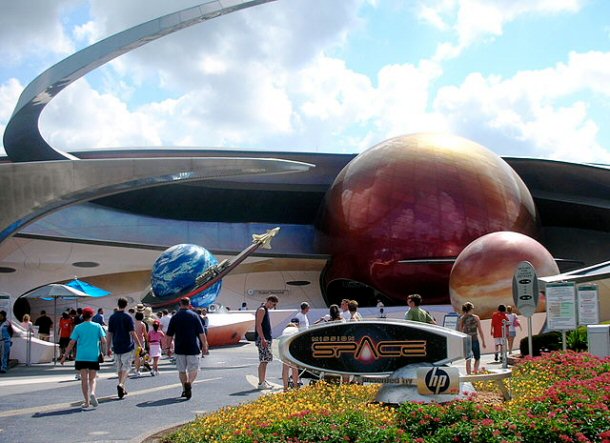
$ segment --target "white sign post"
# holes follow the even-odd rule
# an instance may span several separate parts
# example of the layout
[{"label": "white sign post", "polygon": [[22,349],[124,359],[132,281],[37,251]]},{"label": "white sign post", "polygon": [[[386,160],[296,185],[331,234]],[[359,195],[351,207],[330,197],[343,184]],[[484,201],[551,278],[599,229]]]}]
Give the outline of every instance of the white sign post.
[{"label": "white sign post", "polygon": [[576,329],[577,325],[576,296],[575,283],[571,282],[559,282],[557,283],[549,283],[546,287],[546,295],[547,325],[549,330],[556,330],[562,332],[563,351],[567,350],[566,335],[566,331]]},{"label": "white sign post", "polygon": [[[518,265],[513,278],[513,299],[517,308],[521,314],[527,317],[528,323],[528,345],[529,355],[533,355],[532,322],[531,318],[537,309],[539,292],[537,275],[534,268],[531,263],[524,261]],[[506,362],[506,358],[503,360]]]},{"label": "white sign post", "polygon": [[578,313],[578,325],[594,325],[599,323],[599,303],[598,286],[594,284],[589,285],[581,285],[577,287]]}]

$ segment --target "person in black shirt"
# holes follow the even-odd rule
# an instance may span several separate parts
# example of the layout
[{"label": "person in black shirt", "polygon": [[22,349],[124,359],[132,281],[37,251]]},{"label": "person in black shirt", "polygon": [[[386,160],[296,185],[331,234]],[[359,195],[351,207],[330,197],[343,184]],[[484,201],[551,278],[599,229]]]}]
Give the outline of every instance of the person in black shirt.
[{"label": "person in black shirt", "polygon": [[50,333],[53,323],[52,319],[46,315],[46,311],[42,310],[40,315],[35,321],[34,325],[38,327],[38,331],[39,339],[46,341],[50,341]]},{"label": "person in black shirt", "polygon": [[261,390],[272,389],[272,386],[266,380],[266,372],[268,363],[273,360],[273,356],[271,348],[272,340],[272,335],[271,324],[268,310],[276,307],[279,300],[276,296],[269,296],[264,304],[259,307],[256,312],[255,323],[255,343],[258,349],[259,360],[258,373],[259,382],[257,388]]},{"label": "person in black shirt", "polygon": [[130,367],[134,357],[134,352],[135,346],[143,347],[145,343],[141,343],[135,332],[134,321],[129,314],[125,313],[125,309],[127,305],[127,299],[122,297],[117,300],[117,310],[109,319],[107,338],[108,345],[107,352],[109,358],[114,350],[118,378],[117,393],[120,400],[128,394],[125,385]]},{"label": "person in black shirt", "polygon": [[200,357],[208,353],[208,345],[202,322],[198,314],[190,309],[190,299],[185,297],[180,300],[180,309],[171,319],[168,326],[167,335],[170,345],[173,338],[175,345],[176,366],[183,388],[182,397],[190,400],[192,393],[192,384],[195,380],[197,376],[199,368]]}]

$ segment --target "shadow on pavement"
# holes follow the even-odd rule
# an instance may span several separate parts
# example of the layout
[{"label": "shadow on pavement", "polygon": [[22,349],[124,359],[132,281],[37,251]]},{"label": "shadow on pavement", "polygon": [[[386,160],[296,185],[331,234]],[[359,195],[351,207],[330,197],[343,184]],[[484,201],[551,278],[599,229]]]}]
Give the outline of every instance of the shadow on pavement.
[{"label": "shadow on pavement", "polygon": [[172,398],[169,398],[161,399],[153,401],[150,401],[139,403],[135,406],[140,407],[150,407],[163,406],[171,404],[181,403],[188,400],[181,397],[177,397]]},{"label": "shadow on pavement", "polygon": [[246,396],[259,391],[259,390],[255,388],[253,389],[242,391],[234,392],[228,395],[231,396]]},{"label": "shadow on pavement", "polygon": [[68,409],[42,413],[38,412],[32,415],[33,418],[40,418],[47,417],[60,416],[83,412],[81,408],[80,407]]}]

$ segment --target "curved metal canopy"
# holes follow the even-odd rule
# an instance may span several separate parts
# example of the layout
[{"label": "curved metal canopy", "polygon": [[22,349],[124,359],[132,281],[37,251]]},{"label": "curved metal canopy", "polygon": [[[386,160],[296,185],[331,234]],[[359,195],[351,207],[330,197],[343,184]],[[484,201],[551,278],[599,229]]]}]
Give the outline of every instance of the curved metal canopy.
[{"label": "curved metal canopy", "polygon": [[151,20],[111,36],[77,52],[43,72],[25,88],[5,129],[4,138],[4,148],[12,162],[19,162],[78,159],[75,156],[52,147],[45,141],[40,132],[38,124],[40,115],[47,104],[61,91],[75,81],[100,66],[117,57],[143,45],[177,31],[214,18],[261,4],[268,3],[276,0],[214,0]]}]

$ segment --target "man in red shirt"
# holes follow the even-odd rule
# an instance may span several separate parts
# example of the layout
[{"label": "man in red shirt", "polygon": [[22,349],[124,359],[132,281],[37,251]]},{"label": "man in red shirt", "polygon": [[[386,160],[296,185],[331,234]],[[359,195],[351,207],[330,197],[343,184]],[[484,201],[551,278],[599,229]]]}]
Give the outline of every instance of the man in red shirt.
[{"label": "man in red shirt", "polygon": [[[59,322],[59,334],[60,358],[64,355],[66,347],[67,347],[70,341],[70,337],[72,333],[74,326],[72,318],[70,318],[68,312],[63,312],[62,317]],[[72,359],[70,355],[66,357]]]},{"label": "man in red shirt", "polygon": [[[508,334],[508,317],[506,313],[506,309],[505,305],[499,305],[497,311],[492,315],[491,324],[491,334],[494,339],[495,349],[494,360],[498,362],[498,352],[502,356],[505,354],[503,353],[504,347],[504,341]],[[506,320],[506,324],[503,322]],[[504,335],[503,332],[503,327],[504,329]]]}]

